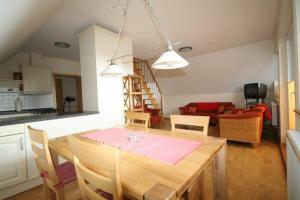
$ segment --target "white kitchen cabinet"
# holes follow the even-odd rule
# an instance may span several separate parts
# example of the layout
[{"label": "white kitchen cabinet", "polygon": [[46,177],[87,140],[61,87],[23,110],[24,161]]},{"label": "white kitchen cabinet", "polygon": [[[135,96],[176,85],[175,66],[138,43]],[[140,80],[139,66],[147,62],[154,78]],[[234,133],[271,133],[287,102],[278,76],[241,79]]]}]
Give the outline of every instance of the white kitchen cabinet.
[{"label": "white kitchen cabinet", "polygon": [[[35,122],[31,122],[23,124],[4,126],[0,126],[0,199],[4,199],[42,184],[43,181],[35,162],[34,158],[34,154],[31,147],[27,126],[29,125],[36,129],[47,130],[49,139],[68,135],[80,132],[102,128],[107,128],[107,123],[105,123],[98,113],[93,115],[90,115],[73,117]],[[21,152],[22,143],[24,150]],[[60,162],[63,162],[63,159],[59,159]]]},{"label": "white kitchen cabinet", "polygon": [[27,66],[23,66],[23,81],[24,93],[27,94],[47,94],[52,93],[52,74],[51,70],[42,68],[33,67],[29,65],[25,65]]},{"label": "white kitchen cabinet", "polygon": [[24,132],[16,134],[1,136],[0,139],[0,156],[1,160],[0,165],[0,190],[19,183],[23,182],[27,180],[26,154],[25,147],[25,143]]}]

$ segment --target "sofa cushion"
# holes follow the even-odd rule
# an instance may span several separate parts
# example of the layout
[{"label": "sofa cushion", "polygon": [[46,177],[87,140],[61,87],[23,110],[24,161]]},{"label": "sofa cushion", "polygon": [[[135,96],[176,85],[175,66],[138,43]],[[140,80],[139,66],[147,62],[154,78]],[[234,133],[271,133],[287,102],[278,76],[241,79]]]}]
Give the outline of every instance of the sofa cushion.
[{"label": "sofa cushion", "polygon": [[264,114],[264,119],[267,120],[271,120],[272,118],[272,114],[270,110],[268,105],[263,103],[262,104],[258,104],[254,107],[257,108],[264,108],[265,109]]},{"label": "sofa cushion", "polygon": [[199,114],[206,113],[212,113],[216,114],[217,112],[217,110],[197,110],[198,115]]},{"label": "sofa cushion", "polygon": [[179,110],[180,110],[181,114],[187,114],[188,112],[189,106],[187,105],[183,107],[180,107]]},{"label": "sofa cushion", "polygon": [[188,113],[196,113],[197,111],[197,107],[195,106],[189,106],[188,109]]},{"label": "sofa cushion", "polygon": [[252,107],[254,108],[243,109],[242,112],[258,112],[262,114],[264,113],[265,109],[262,107]]},{"label": "sofa cushion", "polygon": [[219,103],[217,102],[204,102],[202,103],[197,103],[197,110],[217,110],[219,105]]},{"label": "sofa cushion", "polygon": [[219,105],[217,111],[218,114],[220,114],[224,113],[225,109],[224,105]]},{"label": "sofa cushion", "polygon": [[261,113],[252,111],[253,112],[243,112],[243,113],[239,111],[239,113],[237,114],[226,114],[218,115],[218,118],[221,119],[247,119],[257,117],[261,117]]},{"label": "sofa cushion", "polygon": [[231,103],[233,102],[219,102],[219,105],[223,105],[224,107],[224,109],[225,111],[234,109],[235,105],[233,104]]}]

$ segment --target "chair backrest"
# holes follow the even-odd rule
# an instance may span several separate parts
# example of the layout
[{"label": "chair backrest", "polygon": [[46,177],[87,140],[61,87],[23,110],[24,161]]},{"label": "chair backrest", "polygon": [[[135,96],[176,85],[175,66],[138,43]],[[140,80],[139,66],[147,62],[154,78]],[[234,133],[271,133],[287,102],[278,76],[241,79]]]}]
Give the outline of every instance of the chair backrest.
[{"label": "chair backrest", "polygon": [[[171,115],[171,130],[174,131],[178,131],[192,133],[199,133],[205,135],[207,135],[208,132],[209,118],[208,116],[199,116],[181,115]],[[200,131],[199,127],[203,127],[202,128]],[[194,127],[198,129],[193,129]]]},{"label": "chair backrest", "polygon": [[30,126],[27,126],[29,134],[31,145],[34,155],[35,161],[40,172],[41,176],[43,176],[45,181],[49,184],[54,186],[60,183],[60,180],[57,175],[56,172],[51,156],[48,145],[48,135],[46,131],[42,130],[35,129]]},{"label": "chair backrest", "polygon": [[126,119],[126,125],[131,126],[131,125],[136,126],[145,127],[143,128],[148,128],[149,126],[150,115],[149,113],[137,112],[127,112],[125,113]]},{"label": "chair backrest", "polygon": [[114,200],[122,200],[122,191],[119,170],[119,150],[110,146],[103,144],[94,144],[87,141],[84,141],[77,136],[69,136],[69,142],[73,154],[75,167],[79,186],[82,195],[84,199],[93,199],[98,200],[107,199],[102,196],[112,195]]}]

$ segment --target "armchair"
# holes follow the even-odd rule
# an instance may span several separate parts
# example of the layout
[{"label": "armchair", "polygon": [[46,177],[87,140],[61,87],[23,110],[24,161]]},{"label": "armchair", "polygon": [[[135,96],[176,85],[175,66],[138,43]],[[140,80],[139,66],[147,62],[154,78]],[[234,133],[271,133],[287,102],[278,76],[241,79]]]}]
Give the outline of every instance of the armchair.
[{"label": "armchair", "polygon": [[263,115],[264,109],[262,108],[252,108],[254,109],[249,109],[241,111],[240,111],[236,114],[226,114],[220,115],[218,116],[219,120],[219,127],[220,137],[225,138],[229,140],[251,143],[254,145],[260,143],[263,127]]}]

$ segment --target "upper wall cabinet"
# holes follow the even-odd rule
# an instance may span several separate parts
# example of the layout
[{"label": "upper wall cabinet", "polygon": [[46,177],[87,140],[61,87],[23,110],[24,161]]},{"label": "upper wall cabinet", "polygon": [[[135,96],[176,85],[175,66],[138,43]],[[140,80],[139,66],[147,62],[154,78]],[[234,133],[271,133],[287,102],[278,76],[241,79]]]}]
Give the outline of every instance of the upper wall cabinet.
[{"label": "upper wall cabinet", "polygon": [[23,80],[24,94],[47,94],[52,93],[52,74],[51,70],[47,69],[34,67],[30,66],[26,65],[28,66],[23,66]]}]

